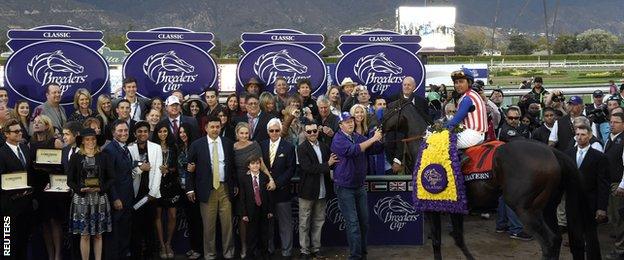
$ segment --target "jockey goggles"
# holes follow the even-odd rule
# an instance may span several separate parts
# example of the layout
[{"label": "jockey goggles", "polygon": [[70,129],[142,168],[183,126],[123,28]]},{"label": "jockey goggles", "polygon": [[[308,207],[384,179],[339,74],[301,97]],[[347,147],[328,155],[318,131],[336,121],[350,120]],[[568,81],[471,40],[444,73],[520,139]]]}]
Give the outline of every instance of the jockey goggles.
[{"label": "jockey goggles", "polygon": [[474,77],[472,74],[472,73],[465,72],[464,70],[456,70],[458,71],[454,71],[451,73],[451,77],[453,81],[460,79],[466,79],[471,82],[474,82]]}]

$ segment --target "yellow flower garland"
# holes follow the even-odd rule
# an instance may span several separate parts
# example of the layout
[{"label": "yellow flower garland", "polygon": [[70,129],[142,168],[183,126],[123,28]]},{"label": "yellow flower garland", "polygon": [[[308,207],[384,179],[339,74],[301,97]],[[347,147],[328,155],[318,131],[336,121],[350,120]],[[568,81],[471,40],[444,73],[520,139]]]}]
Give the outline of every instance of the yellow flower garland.
[{"label": "yellow flower garland", "polygon": [[[450,142],[449,136],[450,134],[448,130],[445,130],[441,132],[436,132],[429,136],[426,141],[428,146],[422,153],[421,157],[420,166],[418,170],[416,178],[417,186],[417,190],[416,195],[418,199],[434,201],[458,201],[457,189],[449,152]],[[446,171],[448,183],[447,188],[439,193],[430,193],[423,187],[422,180],[423,169],[432,164],[440,164]]]}]

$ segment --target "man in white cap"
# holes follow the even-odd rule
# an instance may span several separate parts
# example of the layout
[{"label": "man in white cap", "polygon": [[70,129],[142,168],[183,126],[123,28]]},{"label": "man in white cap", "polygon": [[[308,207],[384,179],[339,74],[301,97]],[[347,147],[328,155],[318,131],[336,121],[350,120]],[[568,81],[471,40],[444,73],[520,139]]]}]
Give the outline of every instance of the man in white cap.
[{"label": "man in white cap", "polygon": [[353,81],[350,77],[346,77],[342,80],[341,84],[342,92],[343,95],[342,100],[344,100],[342,107],[342,111],[345,112],[349,112],[350,108],[356,103],[357,103],[357,96],[358,92],[356,87],[357,83]]},{"label": "man in white cap", "polygon": [[191,130],[195,135],[193,136],[199,136],[199,131],[198,124],[197,120],[191,117],[187,116],[181,114],[181,102],[177,96],[172,95],[167,98],[165,102],[167,113],[167,117],[160,122],[163,123],[167,123],[171,132],[173,136],[177,136],[180,125],[185,123],[191,125]]}]

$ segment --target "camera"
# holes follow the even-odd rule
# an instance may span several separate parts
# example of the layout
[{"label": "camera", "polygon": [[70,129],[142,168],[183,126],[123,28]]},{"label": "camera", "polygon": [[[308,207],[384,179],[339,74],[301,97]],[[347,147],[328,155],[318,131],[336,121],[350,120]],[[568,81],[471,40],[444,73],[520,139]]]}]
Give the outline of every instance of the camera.
[{"label": "camera", "polygon": [[587,113],[587,117],[590,121],[594,123],[599,124],[607,122],[607,117],[608,111],[606,106],[602,105],[603,106],[598,107]]}]

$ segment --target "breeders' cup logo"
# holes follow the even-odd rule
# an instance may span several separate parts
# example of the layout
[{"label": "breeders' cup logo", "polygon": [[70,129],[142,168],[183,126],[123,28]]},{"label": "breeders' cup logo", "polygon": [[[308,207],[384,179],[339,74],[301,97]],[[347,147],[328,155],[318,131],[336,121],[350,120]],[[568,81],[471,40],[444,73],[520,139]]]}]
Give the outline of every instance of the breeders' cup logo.
[{"label": "breeders' cup logo", "polygon": [[353,71],[364,85],[380,85],[379,89],[382,95],[386,88],[388,83],[401,83],[404,77],[405,76],[394,76],[403,73],[403,68],[397,65],[386,57],[385,53],[381,52],[373,55],[368,55],[360,58],[354,66]]},{"label": "breeders' cup logo", "polygon": [[249,52],[240,60],[237,74],[239,86],[243,86],[250,78],[255,77],[259,78],[265,85],[267,91],[272,91],[275,82],[278,77],[283,77],[289,86],[289,91],[295,87],[297,82],[302,79],[307,79],[311,81],[312,94],[318,91],[324,83],[326,79],[326,66],[320,57],[315,53],[307,48],[299,45],[283,43],[271,44],[261,46]]},{"label": "breeders' cup logo", "polygon": [[190,83],[194,82],[198,74],[189,74],[195,71],[195,68],[184,60],[178,57],[174,50],[163,53],[158,53],[150,56],[143,65],[143,72],[156,84],[163,84],[165,88],[171,89],[173,88],[177,89],[181,83]]},{"label": "breeders' cup logo", "polygon": [[[277,76],[280,72],[296,74],[303,74],[307,72],[308,68],[295,59],[291,57],[286,49],[281,50],[276,52],[271,52],[261,55],[258,59],[254,64],[254,72],[259,76],[262,81],[270,84],[274,83]],[[310,78],[308,77],[299,77],[302,78]]]},{"label": "breeders' cup logo", "polygon": [[412,222],[416,222],[420,214],[416,212],[412,205],[402,199],[400,195],[396,195],[393,197],[386,197],[378,200],[374,207],[374,212],[379,219],[385,224],[389,225],[389,229],[393,231],[399,231],[404,228],[407,223]]},{"label": "breeders' cup logo", "polygon": [[336,70],[336,79],[339,81],[349,76],[367,87],[372,96],[379,96],[390,97],[400,92],[403,79],[408,76],[414,77],[418,88],[424,81],[424,67],[415,54],[400,46],[388,45],[366,45],[356,48],[344,55],[337,65]]},{"label": "breeders' cup logo", "polygon": [[64,56],[63,52],[60,50],[55,50],[57,51],[39,54],[33,57],[28,64],[27,70],[29,75],[38,83],[42,86],[52,82],[61,84],[61,88],[67,87],[68,89],[70,83],[84,83],[89,75],[77,75],[84,72],[84,67],[78,64],[72,60]]},{"label": "breeders' cup logo", "polygon": [[337,198],[333,198],[327,202],[327,206],[326,211],[327,220],[334,224],[338,226],[338,230],[342,231],[345,230],[346,226],[345,220],[338,206],[338,202]]}]

